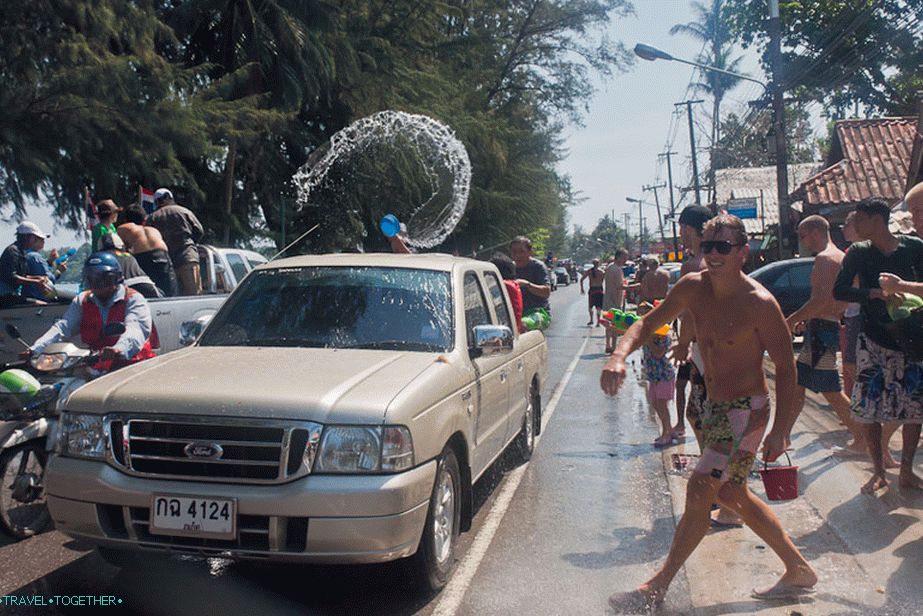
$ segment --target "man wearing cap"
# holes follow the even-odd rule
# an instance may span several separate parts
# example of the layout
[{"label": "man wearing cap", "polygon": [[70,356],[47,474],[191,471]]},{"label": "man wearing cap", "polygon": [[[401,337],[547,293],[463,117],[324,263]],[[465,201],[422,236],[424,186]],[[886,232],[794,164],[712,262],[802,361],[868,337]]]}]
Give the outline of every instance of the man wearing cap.
[{"label": "man wearing cap", "polygon": [[101,250],[100,240],[103,235],[113,234],[117,233],[115,222],[121,209],[112,199],[106,199],[97,204],[97,213],[99,221],[93,228],[91,234],[91,251],[94,252]]},{"label": "man wearing cap", "polygon": [[150,224],[161,233],[167,246],[182,295],[198,295],[201,291],[199,256],[196,245],[202,238],[204,230],[200,222],[192,211],[176,203],[171,192],[165,188],[160,188],[155,192],[154,199],[156,209],[150,217]]},{"label": "man wearing cap", "polygon": [[[698,437],[696,420],[706,396],[704,377],[699,354],[694,343],[692,349],[693,361],[686,361],[681,364],[677,373],[676,393],[677,423],[672,430],[677,437],[682,437],[685,433],[685,421],[684,412],[689,416],[694,431]],[[706,267],[700,248],[705,223],[713,217],[712,211],[703,206],[688,206],[682,210],[679,219],[681,241],[686,259],[681,267],[681,277],[689,273],[704,271]],[[684,360],[688,354],[687,350],[694,337],[691,321],[680,319],[680,337],[677,349]],[[686,402],[685,391],[686,385],[691,379],[692,385],[688,406]]]},{"label": "man wearing cap", "polygon": [[[36,224],[30,221],[25,221],[17,226],[16,233],[16,241],[5,249],[0,257],[0,296],[21,296],[21,287],[29,285],[43,291],[50,290],[51,282],[47,275],[29,274],[28,252],[41,250],[48,235],[43,232]],[[57,252],[52,251],[52,260],[57,259]]]}]

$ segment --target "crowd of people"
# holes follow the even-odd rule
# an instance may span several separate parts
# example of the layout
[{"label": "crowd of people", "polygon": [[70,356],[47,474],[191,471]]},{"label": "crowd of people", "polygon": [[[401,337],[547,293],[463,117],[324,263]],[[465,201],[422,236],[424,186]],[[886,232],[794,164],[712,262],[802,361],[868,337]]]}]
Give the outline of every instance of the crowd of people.
[{"label": "crowd of people", "polygon": [[[202,290],[197,244],[201,241],[204,231],[202,224],[191,210],[176,203],[170,189],[160,188],[154,194],[154,210],[149,216],[139,202],[123,208],[109,198],[96,203],[97,222],[91,229],[91,253],[110,252],[119,260],[127,285],[148,298],[200,294]],[[66,256],[53,249],[46,255],[42,254],[48,237],[34,222],[25,221],[16,228],[16,240],[0,254],[0,300],[6,305],[21,303],[42,303],[50,300],[70,301],[75,295],[54,286],[68,267]]]},{"label": "crowd of people", "polygon": [[[626,377],[626,360],[632,352],[643,348],[642,362],[648,385],[648,400],[661,425],[654,445],[662,448],[683,437],[687,421],[702,452],[687,485],[686,505],[665,563],[653,577],[633,591],[612,596],[613,607],[660,604],[675,575],[711,526],[747,524],[783,561],[786,571],[773,587],[752,591],[757,599],[791,598],[810,592],[818,576],[792,542],[771,510],[748,490],[746,481],[761,445],[764,459],[772,462],[789,447],[791,430],[803,407],[806,389],[822,395],[851,435],[851,442],[834,453],[850,456],[868,456],[873,466],[872,477],[859,489],[868,495],[888,486],[887,468],[899,468],[898,484],[902,489],[923,490],[923,481],[913,470],[923,417],[923,311],[897,321],[896,310],[908,300],[908,294],[923,295],[923,183],[910,190],[905,199],[917,232],[901,236],[890,231],[891,206],[875,198],[859,203],[844,222],[843,235],[850,244],[844,254],[831,240],[830,221],[820,216],[808,216],[797,226],[802,255],[814,255],[810,300],[786,318],[771,293],[742,271],[750,253],[744,223],[731,215],[714,216],[707,208],[689,207],[680,216],[680,230],[687,255],[681,277],[668,293],[659,283],[654,262],[639,283],[639,305],[653,304],[643,319],[620,336],[601,374],[601,389],[610,396],[618,392]],[[769,392],[763,364],[765,352],[775,366],[776,411],[770,424]],[[894,461],[887,445],[898,428],[903,431],[900,461]],[[611,266],[614,289],[621,293],[628,289],[616,260]],[[671,352],[669,337],[657,334],[659,327],[679,322]],[[672,428],[666,401],[674,395],[679,416]],[[799,335],[804,339],[796,356],[792,341]],[[669,356],[680,365],[674,374]]]}]

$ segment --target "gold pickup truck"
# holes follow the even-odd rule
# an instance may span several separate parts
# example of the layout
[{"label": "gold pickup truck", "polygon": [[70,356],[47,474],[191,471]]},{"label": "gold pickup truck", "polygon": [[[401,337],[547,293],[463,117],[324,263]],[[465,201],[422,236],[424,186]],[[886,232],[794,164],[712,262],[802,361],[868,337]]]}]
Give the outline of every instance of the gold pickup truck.
[{"label": "gold pickup truck", "polygon": [[547,372],[547,346],[542,332],[517,333],[509,297],[496,269],[489,263],[443,255],[352,254],[296,257],[258,266],[228,299],[192,346],[104,376],[73,393],[61,418],[46,476],[47,502],[58,530],[94,543],[107,561],[135,567],[154,551],[286,562],[367,563],[406,558],[424,584],[436,590],[448,581],[459,532],[471,526],[472,485],[511,444],[521,458],[529,459],[541,424],[541,388]]}]

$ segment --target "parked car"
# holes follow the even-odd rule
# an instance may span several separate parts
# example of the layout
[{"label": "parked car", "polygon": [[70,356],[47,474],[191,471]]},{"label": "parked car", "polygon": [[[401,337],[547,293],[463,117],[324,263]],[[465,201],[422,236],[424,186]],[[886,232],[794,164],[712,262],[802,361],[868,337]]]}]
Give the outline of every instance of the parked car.
[{"label": "parked car", "polygon": [[[200,265],[203,294],[198,296],[183,296],[148,299],[154,324],[157,328],[161,346],[156,352],[161,354],[180,348],[184,339],[187,344],[192,341],[206,321],[214,314],[230,293],[253,268],[268,260],[254,251],[199,245]],[[32,343],[48,330],[64,313],[70,303],[50,303],[46,305],[17,305],[0,309],[0,323],[16,325],[26,342]],[[0,363],[15,362],[22,347],[20,343],[6,335],[0,329]]]},{"label": "parked car", "polygon": [[473,485],[510,445],[521,459],[530,458],[541,423],[541,388],[547,376],[547,344],[541,331],[517,333],[511,304],[497,269],[490,263],[442,255],[345,254],[288,258],[257,267],[232,294],[193,346],[109,374],[79,389],[68,399],[46,475],[48,505],[58,531],[94,544],[104,558],[120,566],[143,567],[146,556],[171,552],[274,562],[369,563],[409,558],[418,579],[433,590],[445,585],[453,565],[458,534],[469,527],[475,511]]},{"label": "parked car", "polygon": [[571,280],[569,275],[567,271],[564,267],[555,267],[552,273],[554,279],[557,284],[562,284],[566,286],[570,284]]},{"label": "parked car", "polygon": [[775,298],[781,307],[783,314],[787,317],[807,302],[811,293],[810,278],[814,262],[814,257],[806,257],[786,260],[770,263],[752,272],[750,276],[762,284]]}]

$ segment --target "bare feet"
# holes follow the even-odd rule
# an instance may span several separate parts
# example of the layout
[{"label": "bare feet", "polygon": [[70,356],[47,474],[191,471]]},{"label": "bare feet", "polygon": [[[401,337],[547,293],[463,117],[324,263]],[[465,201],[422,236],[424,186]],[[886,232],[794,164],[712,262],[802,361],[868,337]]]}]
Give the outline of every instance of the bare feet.
[{"label": "bare feet", "polygon": [[896,469],[900,468],[900,462],[895,460],[888,452],[883,455],[883,465],[885,469]]},{"label": "bare feet", "polygon": [[674,438],[681,439],[685,437],[686,430],[684,424],[682,425],[677,425],[671,428],[671,433]]},{"label": "bare feet", "polygon": [[662,435],[653,442],[654,448],[663,448],[672,445],[673,438],[671,433],[670,435],[669,433],[665,435]]},{"label": "bare feet", "polygon": [[865,484],[861,487],[860,492],[863,494],[873,494],[879,490],[887,487],[888,483],[886,477],[882,474],[873,474],[872,478]]},{"label": "bare feet", "polygon": [[923,479],[917,476],[911,471],[907,473],[903,472],[900,473],[899,486],[903,489],[912,489],[923,490]]},{"label": "bare feet", "polygon": [[773,586],[765,589],[752,591],[751,596],[758,599],[767,600],[780,600],[796,598],[813,592],[813,588],[817,581],[817,575],[809,565],[806,564],[787,571]]}]

